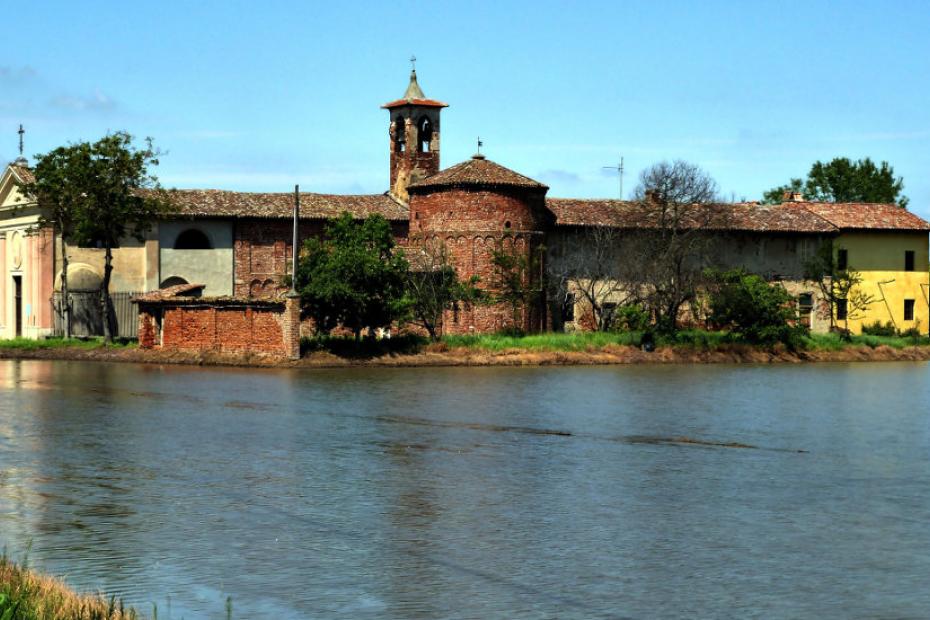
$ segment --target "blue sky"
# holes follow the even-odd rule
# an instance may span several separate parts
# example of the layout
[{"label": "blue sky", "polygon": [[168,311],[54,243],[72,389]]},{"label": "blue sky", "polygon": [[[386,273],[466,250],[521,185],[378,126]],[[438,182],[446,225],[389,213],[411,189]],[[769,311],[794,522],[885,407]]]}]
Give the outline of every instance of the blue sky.
[{"label": "blue sky", "polygon": [[442,115],[442,161],[447,167],[472,155],[479,134],[491,159],[551,185],[551,196],[616,197],[617,175],[603,168],[625,155],[627,191],[642,168],[662,159],[687,159],[710,171],[726,195],[756,199],[768,188],[805,174],[814,160],[845,156],[889,161],[903,178],[913,211],[930,217],[930,6],[920,2],[608,2],[604,3],[534,2],[225,2],[19,2],[0,56],[0,162],[15,158],[18,123],[26,125],[26,154],[41,153],[69,141],[98,138],[109,130],[124,129],[140,137],[151,136],[166,153],[158,172],[165,186],[285,192],[298,182],[305,191],[347,193],[384,191],[388,183],[387,113],[378,106],[403,94],[413,53],[424,93],[452,104]]}]

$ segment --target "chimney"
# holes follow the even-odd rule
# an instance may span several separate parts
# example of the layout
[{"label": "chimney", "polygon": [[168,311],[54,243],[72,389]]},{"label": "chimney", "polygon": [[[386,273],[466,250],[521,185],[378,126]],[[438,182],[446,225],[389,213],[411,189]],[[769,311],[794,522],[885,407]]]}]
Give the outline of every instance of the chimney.
[{"label": "chimney", "polygon": [[804,197],[802,192],[789,190],[783,193],[783,202],[804,202]]}]

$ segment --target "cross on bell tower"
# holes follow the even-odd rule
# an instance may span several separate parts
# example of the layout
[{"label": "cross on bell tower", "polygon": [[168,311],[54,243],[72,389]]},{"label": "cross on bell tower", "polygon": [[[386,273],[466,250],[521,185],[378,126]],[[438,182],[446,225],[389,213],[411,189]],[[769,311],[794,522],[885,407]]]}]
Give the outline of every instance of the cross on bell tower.
[{"label": "cross on bell tower", "polygon": [[437,173],[440,166],[440,111],[449,104],[427,98],[418,83],[415,65],[417,60],[415,56],[410,56],[411,70],[408,86],[402,98],[383,105],[390,113],[390,193],[400,200],[406,201],[408,197],[406,188],[410,184]]}]

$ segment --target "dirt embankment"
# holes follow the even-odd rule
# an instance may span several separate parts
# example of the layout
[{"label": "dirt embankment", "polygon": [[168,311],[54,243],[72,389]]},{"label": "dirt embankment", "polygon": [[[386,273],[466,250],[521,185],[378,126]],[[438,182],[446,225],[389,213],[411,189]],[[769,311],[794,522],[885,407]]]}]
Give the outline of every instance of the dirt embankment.
[{"label": "dirt embankment", "polygon": [[29,350],[0,348],[0,359],[43,359],[201,365],[216,365],[258,367],[296,367],[319,368],[366,366],[401,367],[432,366],[508,366],[726,363],[785,363],[875,361],[930,361],[930,346],[918,346],[899,349],[883,346],[872,348],[863,346],[846,348],[838,351],[806,351],[770,350],[741,345],[732,345],[711,350],[703,350],[684,347],[661,347],[651,354],[630,346],[608,346],[601,349],[585,351],[539,351],[516,349],[493,351],[463,348],[447,349],[442,345],[433,345],[416,354],[395,354],[372,357],[343,357],[324,352],[313,352],[296,361],[266,355],[207,352],[200,353],[118,348],[59,347]]}]

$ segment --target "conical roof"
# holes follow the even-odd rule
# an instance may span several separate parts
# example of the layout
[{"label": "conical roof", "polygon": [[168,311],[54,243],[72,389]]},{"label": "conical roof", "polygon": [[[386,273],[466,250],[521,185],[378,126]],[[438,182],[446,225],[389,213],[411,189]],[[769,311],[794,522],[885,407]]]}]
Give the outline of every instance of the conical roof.
[{"label": "conical roof", "polygon": [[487,159],[482,154],[477,154],[469,160],[462,162],[408,186],[408,190],[415,190],[423,188],[448,187],[511,187],[527,189],[548,190],[547,186]]},{"label": "conical roof", "polygon": [[414,105],[426,107],[448,107],[448,104],[440,101],[426,98],[417,80],[416,71],[412,69],[409,83],[402,99],[396,100],[385,104],[381,107],[387,109],[408,105]]}]

